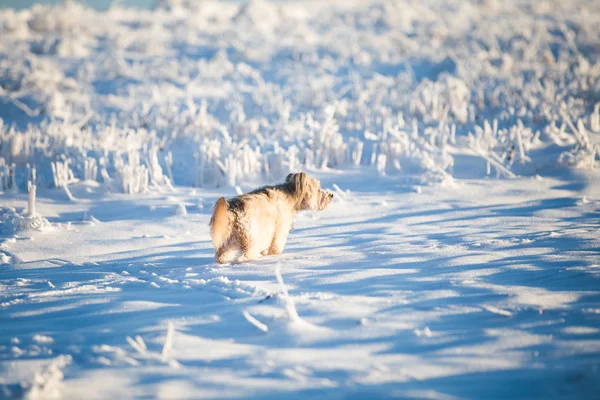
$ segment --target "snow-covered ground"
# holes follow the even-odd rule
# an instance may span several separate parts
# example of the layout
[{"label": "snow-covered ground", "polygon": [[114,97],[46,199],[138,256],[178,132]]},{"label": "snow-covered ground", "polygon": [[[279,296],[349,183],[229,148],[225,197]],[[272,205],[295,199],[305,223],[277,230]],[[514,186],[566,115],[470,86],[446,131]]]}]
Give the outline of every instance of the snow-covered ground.
[{"label": "snow-covered ground", "polygon": [[[114,8],[102,13],[70,3],[21,11],[0,10],[0,363],[0,398],[69,399],[142,398],[417,398],[421,399],[596,398],[600,387],[600,2],[451,1],[341,2],[227,3],[163,0],[152,11]],[[289,171],[307,170],[336,195],[328,210],[299,214],[284,254],[239,265],[216,265],[207,226],[215,199],[281,180]]]}]

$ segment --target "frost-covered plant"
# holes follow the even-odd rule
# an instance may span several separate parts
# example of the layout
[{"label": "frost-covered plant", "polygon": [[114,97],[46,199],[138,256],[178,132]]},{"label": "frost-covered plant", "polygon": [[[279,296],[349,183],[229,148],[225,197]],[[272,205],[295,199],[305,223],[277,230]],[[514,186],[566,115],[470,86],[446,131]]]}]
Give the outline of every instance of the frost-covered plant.
[{"label": "frost-covered plant", "polygon": [[92,157],[86,157],[84,160],[84,178],[82,178],[86,181],[96,181],[98,172],[98,165],[96,159]]},{"label": "frost-covered plant", "polygon": [[438,81],[432,82],[426,79],[416,87],[414,97],[410,103],[410,110],[426,123],[435,123],[444,122],[450,117],[458,123],[465,124],[469,119],[469,107],[471,95],[470,91],[466,84],[459,79],[449,75],[444,74]]},{"label": "frost-covered plant", "polygon": [[[498,129],[498,120],[494,120],[492,126],[486,119],[482,128],[476,125],[474,134],[468,136],[469,147],[477,154],[482,155],[489,163],[493,163],[497,168],[500,164],[509,169],[516,160],[521,164],[531,162],[531,158],[527,155],[531,149],[541,145],[540,136],[539,131],[534,132],[531,128],[525,127],[519,119],[516,125],[512,125],[507,129]],[[501,168],[501,173],[507,175],[506,171]]]},{"label": "frost-covered plant", "polygon": [[[151,185],[158,187],[172,188],[171,179],[165,175],[164,176],[163,170],[159,162],[158,155],[159,150],[157,146],[153,146],[149,149],[146,165],[147,163],[148,172]],[[168,162],[168,158],[165,160]]]},{"label": "frost-covered plant", "polygon": [[125,162],[120,153],[114,156],[114,165],[118,178],[117,185],[120,185],[122,193],[130,194],[134,194],[147,192],[149,181],[149,172],[147,167],[140,163],[140,153],[133,151],[127,153],[126,161]]},{"label": "frost-covered plant", "polygon": [[[593,143],[589,133],[586,129],[584,123],[580,118],[577,122],[577,126],[576,127],[566,113],[564,117],[565,124],[569,127],[574,138],[575,146],[571,149],[560,154],[559,159],[560,163],[579,168],[586,168],[588,169],[595,168],[597,164],[600,164],[600,143]],[[592,118],[592,123],[596,123]],[[563,129],[561,133],[564,133],[564,127]]]},{"label": "frost-covered plant", "polygon": [[69,167],[70,160],[66,159],[68,160],[51,162],[52,171],[53,175],[54,187],[57,188],[64,188],[70,184],[78,181],[75,177],[73,171]]},{"label": "frost-covered plant", "polygon": [[0,217],[0,223],[6,226],[3,227],[4,233],[16,233],[21,231],[34,230],[43,230],[51,226],[48,220],[36,212],[36,193],[37,189],[36,182],[36,168],[31,168],[28,183],[28,201],[27,210],[20,214],[13,209],[4,209]]},{"label": "frost-covered plant", "polygon": [[208,1],[160,0],[152,10],[131,10],[114,6],[102,13],[71,2],[21,11],[0,10],[0,102],[7,106],[6,123],[0,126],[0,156],[5,160],[0,169],[4,188],[27,188],[26,164],[37,166],[40,187],[56,183],[51,164],[64,181],[100,178],[110,190],[129,193],[168,189],[173,183],[206,187],[276,181],[288,172],[304,168],[343,168],[361,165],[389,176],[412,175],[426,181],[448,181],[456,158],[466,154],[481,158],[501,175],[509,177],[540,161],[533,150],[552,144],[563,148],[553,156],[565,164],[584,167],[596,166],[600,110],[597,93],[600,80],[600,56],[594,51],[600,19],[600,5],[579,0],[557,4],[555,9],[509,0],[504,7],[489,7],[478,3],[401,0],[357,2],[350,7],[339,2],[305,5],[254,0],[241,4]]},{"label": "frost-covered plant", "polygon": [[8,191],[15,192],[17,191],[16,176],[16,164],[13,163],[10,165],[7,164],[4,158],[0,157],[0,185],[1,183],[0,189],[3,191]]}]

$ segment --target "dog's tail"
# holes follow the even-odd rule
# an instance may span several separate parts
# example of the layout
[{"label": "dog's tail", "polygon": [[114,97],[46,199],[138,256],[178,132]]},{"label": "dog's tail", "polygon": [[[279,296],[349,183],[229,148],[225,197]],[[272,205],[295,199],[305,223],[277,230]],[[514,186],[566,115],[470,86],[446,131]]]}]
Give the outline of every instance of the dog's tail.
[{"label": "dog's tail", "polygon": [[228,202],[222,197],[217,200],[217,201],[214,207],[212,217],[210,221],[210,228],[212,240],[215,249],[219,249],[229,237],[231,233],[231,225],[228,213]]}]

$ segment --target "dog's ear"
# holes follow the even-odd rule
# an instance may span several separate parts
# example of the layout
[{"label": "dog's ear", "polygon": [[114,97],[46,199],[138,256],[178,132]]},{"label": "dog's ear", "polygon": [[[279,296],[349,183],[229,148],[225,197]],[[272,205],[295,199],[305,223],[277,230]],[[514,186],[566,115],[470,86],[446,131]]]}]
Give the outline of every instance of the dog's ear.
[{"label": "dog's ear", "polygon": [[298,205],[303,201],[308,190],[308,176],[303,172],[299,173],[293,173],[289,174],[286,178],[286,184],[288,184],[290,189],[297,201]]},{"label": "dog's ear", "polygon": [[285,183],[289,184],[290,186],[294,191],[295,192],[299,190],[304,186],[306,186],[306,181],[307,175],[303,172],[299,172],[295,174],[289,174],[285,179]]},{"label": "dog's ear", "polygon": [[285,180],[286,183],[289,183],[293,181],[293,180],[300,179],[302,176],[304,180],[306,178],[306,174],[303,172],[299,172],[301,173],[292,173],[288,174]]}]

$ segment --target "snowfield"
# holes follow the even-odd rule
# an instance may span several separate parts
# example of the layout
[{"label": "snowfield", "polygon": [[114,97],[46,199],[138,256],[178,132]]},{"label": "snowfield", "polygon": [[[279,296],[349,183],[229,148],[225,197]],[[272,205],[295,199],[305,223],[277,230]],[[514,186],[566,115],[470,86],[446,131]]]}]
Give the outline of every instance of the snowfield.
[{"label": "snowfield", "polygon": [[[600,2],[454,1],[225,2],[160,0],[151,11],[113,7],[102,13],[71,2],[19,11],[0,9],[0,398],[59,399],[154,398],[235,398],[594,399],[600,390]],[[327,211],[299,213],[284,253],[241,265],[216,265],[208,229],[211,207],[219,196],[231,197],[263,184],[281,182],[288,172],[302,170],[316,177],[336,196]]]}]

